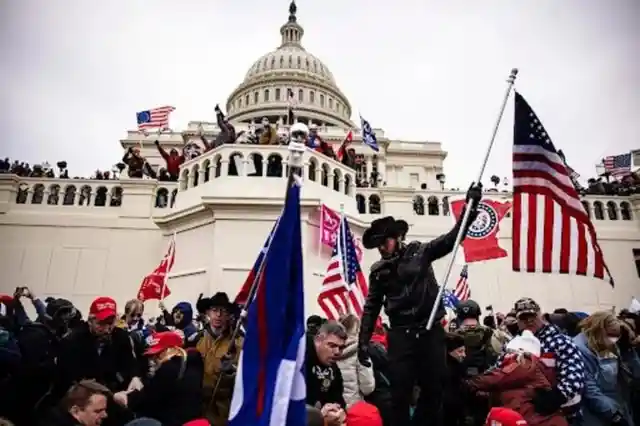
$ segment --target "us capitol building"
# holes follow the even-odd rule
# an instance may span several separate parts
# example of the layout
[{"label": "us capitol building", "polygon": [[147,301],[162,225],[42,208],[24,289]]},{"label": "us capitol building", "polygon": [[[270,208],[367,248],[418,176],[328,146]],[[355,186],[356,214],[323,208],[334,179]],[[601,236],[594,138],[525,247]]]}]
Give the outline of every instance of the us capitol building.
[{"label": "us capitol building", "polygon": [[[176,233],[176,261],[167,284],[171,291],[167,305],[183,300],[194,302],[198,294],[225,290],[233,297],[244,281],[282,208],[286,180],[287,146],[230,144],[221,146],[183,164],[178,183],[126,178],[112,180],[23,178],[13,175],[0,175],[0,247],[1,293],[12,293],[15,286],[28,286],[40,297],[69,297],[85,312],[94,296],[114,296],[120,305],[136,296],[141,280],[159,264],[172,234]],[[440,142],[425,141],[413,142],[389,139],[381,129],[374,129],[380,146],[378,154],[362,143],[357,129],[352,144],[360,161],[356,171],[316,152],[305,152],[302,202],[306,303],[308,314],[320,312],[316,301],[332,249],[319,245],[320,206],[324,204],[337,211],[342,205],[353,230],[358,237],[372,220],[387,214],[406,219],[411,224],[408,239],[430,240],[454,226],[448,203],[465,195],[460,192],[444,190],[443,163],[447,155]],[[529,296],[539,301],[545,310],[560,307],[585,311],[627,307],[632,296],[640,296],[640,227],[640,197],[588,196],[582,200],[593,218],[606,261],[616,281],[615,290],[605,281],[579,276],[529,274],[511,272],[511,258],[469,264],[469,283],[472,295],[483,307],[491,303],[496,309],[507,312],[518,297]],[[317,125],[322,138],[337,148],[353,125],[352,108],[326,64],[302,47],[303,32],[293,3],[286,23],[280,27],[281,46],[257,59],[227,100],[226,110],[237,131],[246,130],[266,117],[283,132],[288,131],[287,114],[289,88],[296,98],[296,120]],[[219,132],[216,123],[193,121],[183,130],[166,132],[159,137],[161,147],[181,150],[187,143],[200,143],[200,132],[209,140]],[[157,137],[130,130],[120,142],[124,149],[142,145],[142,154],[153,168],[165,166],[152,141]],[[507,216],[500,224],[499,244],[509,252],[511,248],[511,220]],[[362,266],[366,272],[378,255],[375,251],[365,251]],[[486,197],[508,202],[510,194],[504,191],[487,191]],[[283,165],[277,173],[267,173],[269,161],[279,157]],[[434,265],[438,279],[442,277],[448,261],[444,258]],[[455,286],[461,266],[455,266],[448,285]],[[265,173],[249,173],[258,160],[262,162]],[[239,164],[230,174],[230,163]]]}]

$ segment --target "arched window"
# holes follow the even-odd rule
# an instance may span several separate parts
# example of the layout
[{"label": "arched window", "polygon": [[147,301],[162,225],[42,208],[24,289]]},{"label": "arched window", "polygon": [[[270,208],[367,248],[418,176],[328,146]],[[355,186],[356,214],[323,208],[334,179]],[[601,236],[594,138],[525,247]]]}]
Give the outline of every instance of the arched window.
[{"label": "arched window", "polygon": [[106,206],[107,198],[107,194],[108,192],[106,187],[102,186],[101,186],[97,188],[95,197],[94,198],[94,206],[98,207],[102,207]]},{"label": "arched window", "polygon": [[338,169],[334,169],[333,187],[334,191],[339,192],[340,192],[340,182],[342,178],[342,174],[340,170]]},{"label": "arched window", "polygon": [[314,91],[310,91],[309,95],[310,97],[310,103],[315,103],[315,93]]},{"label": "arched window", "polygon": [[270,64],[270,68],[273,69],[275,68],[275,57],[272,57],[271,60]]},{"label": "arched window", "polygon": [[117,186],[111,189],[111,196],[110,203],[109,203],[111,207],[120,207],[122,204],[122,199],[123,191],[121,187]]},{"label": "arched window", "polygon": [[365,214],[366,210],[366,203],[365,198],[364,196],[360,194],[356,194],[356,200],[358,212],[361,214]]},{"label": "arched window", "polygon": [[436,216],[439,215],[439,207],[438,198],[434,196],[430,196],[428,199],[428,214]]},{"label": "arched window", "polygon": [[259,94],[256,90],[256,92],[254,92],[254,104],[257,104],[259,100]]},{"label": "arched window", "polygon": [[279,62],[279,64],[280,68],[284,68],[284,59],[281,55]]},{"label": "arched window", "polygon": [[582,200],[581,203],[588,217],[591,218],[591,210],[589,202]]},{"label": "arched window", "polygon": [[381,205],[379,196],[375,194],[372,194],[369,198],[369,213],[372,214],[380,214],[381,212]]},{"label": "arched window", "polygon": [[281,99],[281,90],[280,88],[276,88],[275,91],[275,99],[276,101],[280,101]]},{"label": "arched window", "polygon": [[267,159],[267,177],[283,177],[283,170],[282,157],[278,154],[270,154]]},{"label": "arched window", "polygon": [[178,190],[176,189],[174,189],[171,194],[171,196],[170,207],[173,208],[176,201],[177,196],[178,192]]},{"label": "arched window", "polygon": [[301,59],[298,55],[297,60],[297,68],[301,68]]},{"label": "arched window", "polygon": [[236,152],[229,155],[229,159],[228,170],[227,176],[239,176],[242,169],[242,164],[243,158],[242,154]]},{"label": "arched window", "polygon": [[198,164],[195,164],[192,168],[191,174],[192,178],[192,185],[193,187],[197,187],[199,183],[200,177],[200,168]]},{"label": "arched window", "polygon": [[288,66],[289,68],[293,68],[292,56],[290,55],[288,58]]},{"label": "arched window", "polygon": [[312,158],[309,162],[308,171],[308,179],[311,181],[315,181],[316,179],[317,164],[316,160]]},{"label": "arched window", "polygon": [[330,172],[329,167],[327,164],[323,164],[322,167],[321,180],[321,184],[324,186],[328,186],[328,180],[329,174]]},{"label": "arched window", "polygon": [[323,107],[325,106],[325,98],[323,94],[320,94],[320,106]]},{"label": "arched window", "polygon": [[189,170],[185,168],[182,172],[180,180],[180,190],[184,191],[187,190],[189,182],[190,175],[189,174]]},{"label": "arched window", "polygon": [[445,216],[449,216],[450,214],[450,207],[449,203],[448,196],[444,196],[442,200],[442,207],[443,215]]},{"label": "arched window", "polygon": [[222,170],[222,166],[221,157],[222,156],[218,155],[214,158],[214,169],[215,167],[214,173],[214,177],[216,178],[220,177]]},{"label": "arched window", "polygon": [[416,195],[413,200],[413,209],[415,214],[420,215],[424,215],[425,213],[425,204],[424,199],[421,195]]},{"label": "arched window", "polygon": [[609,220],[618,220],[618,207],[616,203],[612,201],[608,201],[610,202],[607,202],[607,212]]},{"label": "arched window", "polygon": [[84,205],[89,206],[91,201],[92,190],[90,186],[86,185],[80,189],[80,194],[78,203],[79,207]]},{"label": "arched window", "polygon": [[60,192],[60,186],[56,184],[54,184],[50,186],[49,190],[49,194],[47,198],[47,204],[50,205],[58,205]]},{"label": "arched window", "polygon": [[21,183],[18,188],[18,189],[16,197],[16,203],[19,204],[25,204],[27,199],[29,190],[29,186],[25,183]]},{"label": "arched window", "polygon": [[31,200],[31,204],[40,204],[43,202],[45,186],[41,184],[36,184],[33,188],[33,192]]},{"label": "arched window", "polygon": [[210,173],[211,163],[208,159],[203,162],[203,182],[207,183],[210,179]]},{"label": "arched window", "polygon": [[304,93],[303,89],[299,89],[298,92],[298,100],[301,104],[304,100]]},{"label": "arched window", "polygon": [[70,185],[65,188],[65,189],[63,201],[63,205],[67,206],[71,206],[75,204],[76,193],[77,189],[74,185]]},{"label": "arched window", "polygon": [[596,200],[593,204],[594,216],[596,220],[604,220],[604,210],[602,202]]},{"label": "arched window", "polygon": [[245,104],[247,107],[250,103],[250,97],[248,93],[245,97]]},{"label": "arched window", "polygon": [[265,89],[264,92],[264,100],[265,102],[269,102],[270,100],[270,96],[269,89]]},{"label": "arched window", "polygon": [[249,156],[249,162],[247,165],[248,169],[247,172],[247,176],[263,176],[263,156],[258,153],[251,153]]},{"label": "arched window", "polygon": [[625,201],[620,204],[620,212],[622,220],[631,220],[632,218],[631,208],[629,203]]},{"label": "arched window", "polygon": [[347,174],[345,174],[344,181],[345,181],[344,192],[346,195],[350,195],[352,186],[352,180],[351,175]]},{"label": "arched window", "polygon": [[158,208],[165,208],[168,206],[169,202],[169,191],[165,188],[159,188],[157,191],[156,196],[155,207]]}]

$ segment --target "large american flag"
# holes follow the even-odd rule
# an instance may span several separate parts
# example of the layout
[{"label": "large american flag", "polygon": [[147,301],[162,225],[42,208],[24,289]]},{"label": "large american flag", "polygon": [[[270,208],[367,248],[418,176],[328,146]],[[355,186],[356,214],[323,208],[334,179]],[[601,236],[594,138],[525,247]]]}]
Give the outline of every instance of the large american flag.
[{"label": "large american flag", "polygon": [[609,156],[603,159],[603,164],[606,172],[610,173],[610,175],[615,177],[619,176],[623,176],[629,174],[631,170],[632,154],[631,153],[624,154],[613,156]]},{"label": "large american flag", "polygon": [[328,319],[338,319],[341,315],[350,314],[361,316],[368,291],[366,280],[358,261],[354,241],[347,220],[342,216],[333,251],[318,299],[318,303]]},{"label": "large american flag", "polygon": [[512,238],[512,266],[514,271],[571,274],[590,276],[604,279],[605,275],[612,281],[596,236],[596,232],[572,182],[564,161],[558,154],[548,134],[540,121],[526,101],[520,94],[516,92],[515,99],[514,145],[513,157],[514,190],[512,220],[513,225]]},{"label": "large american flag", "polygon": [[461,270],[459,279],[454,290],[453,294],[459,302],[463,302],[469,299],[471,295],[470,290],[468,283],[468,266],[464,265]]},{"label": "large american flag", "polygon": [[139,130],[145,130],[151,128],[157,128],[164,129],[169,127],[169,114],[174,111],[176,107],[170,106],[164,106],[162,107],[154,108],[149,110],[141,111],[136,113],[136,117]]}]

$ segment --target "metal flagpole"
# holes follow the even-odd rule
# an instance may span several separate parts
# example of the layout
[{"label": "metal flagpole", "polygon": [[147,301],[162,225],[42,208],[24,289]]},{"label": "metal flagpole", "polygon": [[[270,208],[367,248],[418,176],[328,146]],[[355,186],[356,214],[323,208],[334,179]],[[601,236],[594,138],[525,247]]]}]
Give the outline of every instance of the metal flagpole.
[{"label": "metal flagpole", "polygon": [[[462,219],[461,225],[455,240],[454,247],[446,272],[442,281],[435,301],[433,305],[427,325],[427,330],[431,330],[447,283],[451,274],[452,269],[455,262],[456,255],[469,219],[471,212],[470,203],[467,201],[465,213]],[[508,85],[490,140],[488,147],[477,178],[475,182],[480,183],[482,179],[491,151],[493,147],[499,126],[519,69],[513,68],[507,81]]]}]

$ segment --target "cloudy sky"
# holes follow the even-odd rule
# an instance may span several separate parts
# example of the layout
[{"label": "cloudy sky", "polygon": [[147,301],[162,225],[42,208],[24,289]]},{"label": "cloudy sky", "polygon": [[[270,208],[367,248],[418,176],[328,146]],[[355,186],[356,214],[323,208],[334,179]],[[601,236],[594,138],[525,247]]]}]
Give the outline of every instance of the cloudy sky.
[{"label": "cloudy sky", "polygon": [[[327,64],[355,110],[394,138],[441,141],[449,154],[445,164],[450,186],[462,186],[474,178],[498,112],[510,68],[521,68],[517,87],[535,109],[557,147],[564,149],[570,164],[586,178],[594,173],[594,165],[601,157],[640,148],[640,3],[636,0],[480,1],[397,0],[393,2],[362,0],[298,0],[298,17],[305,30],[303,45]],[[68,160],[72,175],[88,175],[97,168],[108,169],[122,156],[119,141],[135,124],[135,111],[166,104],[178,107],[172,118],[172,128],[183,129],[190,120],[212,120],[214,104],[224,104],[228,95],[239,84],[253,61],[280,44],[279,26],[287,20],[288,0],[152,0],[73,1],[0,0],[0,79],[2,140],[0,154],[32,162]],[[511,175],[512,104],[508,107],[487,172],[504,176]]]}]

